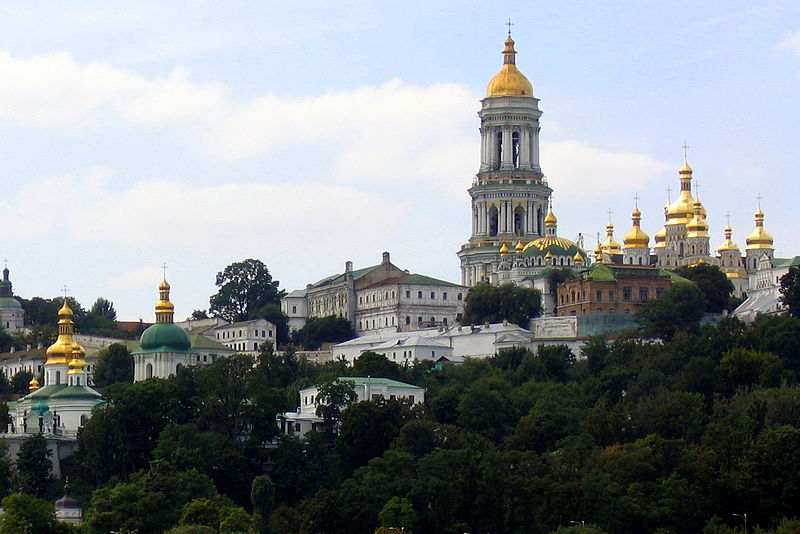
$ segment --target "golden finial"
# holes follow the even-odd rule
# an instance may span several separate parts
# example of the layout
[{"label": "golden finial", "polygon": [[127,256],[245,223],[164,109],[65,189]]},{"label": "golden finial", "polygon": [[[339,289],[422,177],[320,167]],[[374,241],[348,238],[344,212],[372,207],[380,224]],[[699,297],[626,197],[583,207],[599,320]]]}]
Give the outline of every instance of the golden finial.
[{"label": "golden finial", "polygon": [[38,390],[40,386],[39,382],[35,376],[29,381],[29,391],[32,392]]},{"label": "golden finial", "polygon": [[503,242],[500,248],[500,252],[501,256],[505,257],[508,253],[508,248],[506,244],[504,243]]},{"label": "golden finial", "polygon": [[521,253],[524,249],[524,245],[521,242],[521,240],[516,244],[515,249],[517,253]]}]

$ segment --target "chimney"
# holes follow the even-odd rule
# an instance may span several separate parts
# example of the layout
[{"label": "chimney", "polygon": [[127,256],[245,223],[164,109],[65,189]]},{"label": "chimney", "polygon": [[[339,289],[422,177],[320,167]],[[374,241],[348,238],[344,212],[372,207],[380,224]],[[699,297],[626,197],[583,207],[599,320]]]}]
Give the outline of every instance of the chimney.
[{"label": "chimney", "polygon": [[387,264],[390,263],[390,253],[388,252],[383,252],[382,255],[382,262],[383,264]]},{"label": "chimney", "polygon": [[345,273],[349,273],[353,271],[353,262],[348,260],[348,261],[345,262]]}]

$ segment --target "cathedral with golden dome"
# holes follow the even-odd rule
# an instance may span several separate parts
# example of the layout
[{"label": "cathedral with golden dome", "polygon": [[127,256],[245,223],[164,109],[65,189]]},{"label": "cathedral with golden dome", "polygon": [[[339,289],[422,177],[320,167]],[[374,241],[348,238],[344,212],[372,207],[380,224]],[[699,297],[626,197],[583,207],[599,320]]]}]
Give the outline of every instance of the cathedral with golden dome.
[{"label": "cathedral with golden dome", "polygon": [[643,215],[636,205],[631,215],[631,227],[619,243],[616,239],[612,220],[607,223],[605,240],[598,243],[591,256],[584,249],[581,235],[575,242],[557,235],[557,220],[552,207],[552,192],[540,164],[539,140],[541,111],[531,83],[517,68],[515,43],[510,34],[505,42],[502,67],[489,83],[479,111],[481,140],[480,167],[468,191],[471,198],[471,236],[457,253],[460,260],[463,285],[470,287],[482,282],[494,284],[515,283],[540,288],[545,296],[544,313],[555,311],[555,302],[548,295],[554,293],[546,284],[546,274],[553,268],[569,268],[577,272],[597,263],[661,270],[701,264],[717,265],[734,284],[734,295],[744,297],[754,286],[755,272],[773,263],[774,251],[773,237],[764,229],[764,215],[760,207],[755,215],[755,229],[746,239],[744,254],[735,243],[730,225],[724,229],[724,239],[717,249],[712,248],[706,209],[697,194],[692,193],[693,170],[686,158],[678,171],[679,193],[674,201],[670,199],[664,209],[663,226],[654,234],[652,247],[650,237],[642,227]]}]

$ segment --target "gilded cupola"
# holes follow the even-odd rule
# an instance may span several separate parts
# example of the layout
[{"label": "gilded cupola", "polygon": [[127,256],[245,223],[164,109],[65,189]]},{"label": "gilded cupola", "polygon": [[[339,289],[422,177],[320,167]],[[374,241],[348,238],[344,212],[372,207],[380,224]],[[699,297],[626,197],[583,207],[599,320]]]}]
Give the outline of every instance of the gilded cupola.
[{"label": "gilded cupola", "polygon": [[620,244],[616,241],[613,234],[614,232],[614,227],[613,223],[609,222],[606,226],[607,237],[605,241],[601,244],[601,250],[604,255],[612,255],[621,253],[621,248]]},{"label": "gilded cupola", "polygon": [[83,354],[74,350],[68,363],[68,375],[81,375],[85,374],[85,368],[86,362]]},{"label": "gilded cupola", "polygon": [[516,52],[514,46],[515,42],[509,35],[505,42],[505,47],[503,51],[503,65],[500,71],[492,78],[487,87],[487,97],[521,96],[526,97],[534,97],[532,84],[518,69],[515,63],[515,58]]},{"label": "gilded cupola", "polygon": [[734,251],[739,252],[739,248],[732,240],[732,229],[729,224],[724,228],[725,239],[721,245],[719,246],[718,251],[720,253],[727,251]]},{"label": "gilded cupola", "polygon": [[760,207],[755,214],[755,229],[746,239],[746,250],[769,249],[774,249],[774,238],[764,229],[764,214]]},{"label": "gilded cupola", "polygon": [[693,202],[693,218],[687,223],[686,228],[687,233],[686,238],[704,238],[709,237],[708,230],[709,230],[709,226],[704,217],[701,203],[698,199]]},{"label": "gilded cupola", "polygon": [[156,304],[155,308],[156,316],[156,323],[173,323],[174,313],[174,306],[170,299],[170,285],[165,279],[160,283],[159,288],[160,299]]},{"label": "gilded cupola", "polygon": [[505,256],[507,255],[509,250],[506,244],[504,243],[503,243],[500,248],[500,252],[501,256]]},{"label": "gilded cupola", "polygon": [[643,248],[649,248],[649,236],[640,228],[641,213],[637,207],[632,213],[632,229],[623,237],[624,249]]},{"label": "gilded cupola", "polygon": [[56,341],[46,350],[47,359],[45,365],[67,364],[73,359],[73,355],[77,353],[82,356],[85,355],[85,350],[77,342],[74,338],[74,333],[73,312],[69,306],[66,297],[63,304],[58,313],[59,318],[58,325],[58,336]]},{"label": "gilded cupola", "polygon": [[686,224],[693,218],[694,210],[694,199],[691,193],[691,184],[693,176],[693,171],[687,160],[685,160],[683,166],[679,169],[680,191],[677,199],[667,207],[667,224],[673,225],[682,224]]}]

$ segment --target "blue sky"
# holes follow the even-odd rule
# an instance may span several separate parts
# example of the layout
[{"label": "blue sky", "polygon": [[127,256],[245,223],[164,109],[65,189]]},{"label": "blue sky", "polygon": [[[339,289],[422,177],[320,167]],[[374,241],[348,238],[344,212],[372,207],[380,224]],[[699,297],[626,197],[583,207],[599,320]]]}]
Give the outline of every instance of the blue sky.
[{"label": "blue sky", "polygon": [[455,252],[469,235],[468,187],[478,165],[477,111],[488,81],[500,67],[506,17],[512,18],[520,69],[531,79],[542,110],[542,166],[553,189],[560,234],[572,239],[602,231],[611,209],[619,240],[629,228],[634,194],[639,194],[644,228],[651,236],[660,228],[667,187],[676,188],[684,138],[709,216],[713,247],[722,242],[725,213],[730,211],[735,240],[743,249],[759,193],[780,256],[800,255],[800,237],[793,231],[798,193],[798,95],[800,91],[800,4],[793,2],[505,2],[302,2],[84,2],[77,6],[54,2],[0,5],[0,216],[4,230],[0,255],[8,258],[17,295],[56,296],[64,283],[87,307],[99,295],[113,300],[121,318],[152,320],[161,263],[166,261],[178,318],[207,305],[216,272],[232,261],[260,257],[287,291],[343,269],[346,259],[360,266],[376,263],[385,249],[402,268],[454,281],[460,278]]}]

